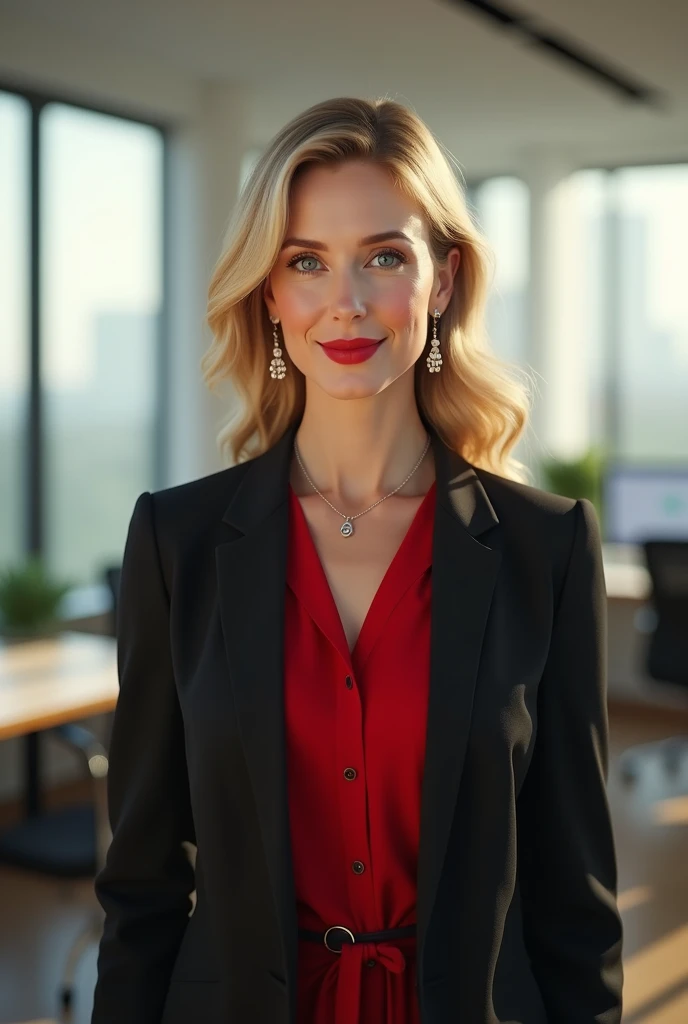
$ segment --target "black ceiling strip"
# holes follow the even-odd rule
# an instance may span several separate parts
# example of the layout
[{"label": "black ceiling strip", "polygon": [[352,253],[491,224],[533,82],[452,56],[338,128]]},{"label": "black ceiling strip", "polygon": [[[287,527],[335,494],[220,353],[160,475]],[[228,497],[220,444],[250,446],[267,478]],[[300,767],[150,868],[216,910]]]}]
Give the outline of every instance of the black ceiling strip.
[{"label": "black ceiling strip", "polygon": [[642,102],[653,104],[659,100],[659,95],[656,90],[632,80],[626,76],[603,66],[602,64],[588,56],[578,48],[571,45],[562,43],[560,39],[548,33],[535,32],[529,35],[530,40],[533,44],[553,52],[569,62],[585,70],[602,81],[607,83],[627,97]]},{"label": "black ceiling strip", "polygon": [[498,21],[502,24],[516,26],[525,23],[528,19],[523,15],[517,15],[514,11],[510,11],[503,6],[480,0],[465,0],[472,6],[478,8],[494,20]]},{"label": "black ceiling strip", "polygon": [[662,92],[605,65],[580,46],[566,41],[562,35],[547,31],[539,31],[532,16],[516,12],[513,8],[483,0],[449,0],[456,6],[470,7],[504,28],[518,32],[529,43],[545,50],[590,75],[622,94],[624,98],[656,107],[665,107],[667,97]]}]

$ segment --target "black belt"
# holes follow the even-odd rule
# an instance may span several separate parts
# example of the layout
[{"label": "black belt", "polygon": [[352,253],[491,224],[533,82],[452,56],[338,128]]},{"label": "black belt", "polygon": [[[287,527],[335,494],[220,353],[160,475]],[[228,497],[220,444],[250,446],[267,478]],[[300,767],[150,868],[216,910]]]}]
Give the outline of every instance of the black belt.
[{"label": "black belt", "polygon": [[[392,929],[363,933],[354,933],[344,926],[332,926],[323,932],[300,928],[298,928],[298,937],[310,941],[323,942],[331,952],[341,953],[343,943],[384,942],[388,940],[410,937],[416,934],[416,924]],[[328,940],[333,941],[334,945],[329,944]],[[332,933],[337,933],[333,937]]]}]

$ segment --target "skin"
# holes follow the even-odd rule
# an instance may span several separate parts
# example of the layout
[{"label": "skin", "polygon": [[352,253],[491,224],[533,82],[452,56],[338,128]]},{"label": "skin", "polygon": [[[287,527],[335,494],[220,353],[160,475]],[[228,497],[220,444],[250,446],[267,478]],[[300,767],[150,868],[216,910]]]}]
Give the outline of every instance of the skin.
[{"label": "skin", "polygon": [[[451,249],[445,268],[437,268],[432,258],[427,224],[420,208],[395,187],[385,168],[369,162],[354,160],[333,166],[315,166],[306,170],[293,186],[286,235],[322,242],[327,248],[291,245],[281,252],[264,285],[263,296],[270,315],[279,317],[278,333],[288,356],[287,373],[291,362],[306,376],[305,412],[295,439],[310,478],[337,508],[350,515],[363,510],[398,486],[411,470],[423,451],[427,435],[418,413],[414,392],[414,366],[424,349],[433,309],[444,311],[450,299],[460,259],[459,247]],[[356,522],[362,531],[370,519],[370,530],[400,516],[394,501],[425,494],[435,478],[431,449],[415,473],[399,492]],[[317,342],[362,336],[385,340],[369,361],[345,366],[329,359]],[[321,506],[318,513],[340,526],[342,519],[315,494],[293,458],[291,481],[298,495],[312,495]],[[403,231],[409,238],[358,245],[363,236],[390,230]],[[395,254],[381,255],[391,248],[402,255],[404,262]],[[302,258],[288,267],[295,256]]]}]

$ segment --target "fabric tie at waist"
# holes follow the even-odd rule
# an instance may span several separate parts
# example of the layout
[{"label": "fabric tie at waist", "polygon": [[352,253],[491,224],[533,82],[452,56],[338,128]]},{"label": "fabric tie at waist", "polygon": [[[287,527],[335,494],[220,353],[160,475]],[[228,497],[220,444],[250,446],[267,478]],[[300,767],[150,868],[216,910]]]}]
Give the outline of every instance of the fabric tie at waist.
[{"label": "fabric tie at waist", "polygon": [[361,965],[369,960],[379,963],[394,974],[404,972],[406,960],[401,949],[390,943],[394,940],[413,937],[416,933],[416,924],[407,926],[373,932],[359,933],[351,932],[343,926],[335,926],[325,931],[316,931],[303,928],[298,929],[298,938],[323,944],[340,960],[337,982],[335,1020],[333,1024],[358,1024],[360,1017]]}]

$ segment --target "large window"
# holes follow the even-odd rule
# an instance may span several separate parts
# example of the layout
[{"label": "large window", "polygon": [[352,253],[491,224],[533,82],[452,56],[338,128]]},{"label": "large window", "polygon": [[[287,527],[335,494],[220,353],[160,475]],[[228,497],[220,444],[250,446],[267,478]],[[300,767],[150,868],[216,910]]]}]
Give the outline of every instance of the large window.
[{"label": "large window", "polygon": [[105,565],[120,561],[127,523],[137,494],[158,484],[161,471],[158,461],[162,289],[163,134],[157,127],[69,105],[0,93],[0,135],[5,153],[0,174],[0,205],[11,210],[9,245],[0,246],[2,336],[0,430],[0,485],[3,491],[0,548],[2,562],[20,560],[29,548],[42,553],[51,571],[76,583],[98,581]]},{"label": "large window", "polygon": [[23,98],[0,93],[0,203],[0,564],[10,560],[24,542],[22,495],[25,490],[25,453],[22,426],[26,413],[29,366],[29,322],[27,297],[29,293],[29,242],[27,232],[29,213],[28,169],[30,106]]},{"label": "large window", "polygon": [[500,176],[487,179],[469,190],[468,197],[477,223],[493,249],[495,256],[494,274],[487,309],[487,326],[493,350],[502,358],[522,366],[527,362],[527,305],[529,281],[529,202],[528,189],[524,182],[512,176]]},{"label": "large window", "polygon": [[140,491],[149,487],[154,475],[156,397],[156,344],[162,296],[160,198],[162,147],[159,133],[149,127],[52,103],[42,112],[42,287],[41,324],[45,405],[45,464],[46,550],[51,564],[61,572],[87,577],[97,565],[120,554],[121,523]]},{"label": "large window", "polygon": [[[561,279],[551,283],[554,293],[546,297],[562,315],[562,332],[547,343],[574,345],[584,366],[582,392],[578,394],[571,415],[579,418],[570,430],[602,448],[610,457],[642,462],[687,460],[688,454],[688,295],[685,248],[688,235],[688,164],[584,170],[574,173],[566,183],[566,245],[570,250],[562,264]],[[488,327],[495,352],[525,367],[529,361],[527,295],[529,284],[528,192],[525,184],[514,177],[494,177],[472,186],[467,193],[473,214],[496,254],[496,271],[488,311]]]},{"label": "large window", "polygon": [[618,302],[620,346],[619,361],[620,390],[618,447],[621,455],[635,458],[688,457],[688,302],[686,241],[688,237],[688,165],[621,169],[610,177],[610,202],[616,211],[619,270]]},{"label": "large window", "polygon": [[688,459],[688,291],[686,287],[686,239],[688,235],[688,165],[655,166],[583,171],[575,176],[580,217],[584,225],[584,244],[578,258],[585,261],[587,273],[582,301],[586,305],[592,418],[590,435],[613,456],[636,462]]}]

